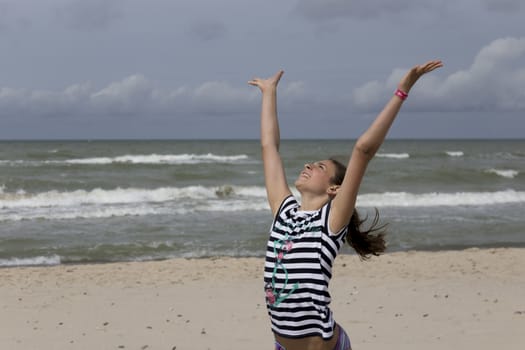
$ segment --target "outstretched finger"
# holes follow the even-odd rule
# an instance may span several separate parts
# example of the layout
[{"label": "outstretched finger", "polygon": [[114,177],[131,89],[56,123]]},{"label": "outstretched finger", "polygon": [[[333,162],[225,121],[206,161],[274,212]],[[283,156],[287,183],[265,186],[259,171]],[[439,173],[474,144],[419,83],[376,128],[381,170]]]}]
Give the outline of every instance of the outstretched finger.
[{"label": "outstretched finger", "polygon": [[280,69],[282,70],[280,70],[274,75],[273,79],[277,82],[279,82],[283,74],[284,74],[284,70]]},{"label": "outstretched finger", "polygon": [[421,76],[443,66],[442,60],[433,60],[422,64],[414,66],[413,68],[408,71],[406,75],[402,78],[398,86],[403,92],[408,93],[409,91]]},{"label": "outstretched finger", "polygon": [[423,71],[426,73],[430,72],[434,70],[443,66],[443,64],[441,60],[434,60],[426,63],[423,67]]},{"label": "outstretched finger", "polygon": [[260,79],[258,78],[254,78],[250,80],[249,79],[248,84],[255,86],[258,86],[259,84]]}]

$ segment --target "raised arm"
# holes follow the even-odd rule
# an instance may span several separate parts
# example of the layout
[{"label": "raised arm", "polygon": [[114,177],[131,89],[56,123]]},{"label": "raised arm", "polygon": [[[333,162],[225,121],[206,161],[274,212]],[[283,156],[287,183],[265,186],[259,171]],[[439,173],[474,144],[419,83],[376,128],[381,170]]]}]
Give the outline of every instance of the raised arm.
[{"label": "raised arm", "polygon": [[334,232],[338,232],[348,224],[353,213],[358,192],[361,182],[369,162],[374,156],[383,142],[387,133],[395,119],[409,91],[421,76],[443,66],[440,60],[434,60],[421,65],[416,66],[409,70],[399,83],[398,88],[401,92],[397,91],[387,103],[368,129],[359,137],[352,152],[344,179],[332,203],[332,207],[329,221],[330,229]]},{"label": "raised arm", "polygon": [[280,205],[286,196],[292,194],[287,183],[283,165],[279,152],[280,140],[280,134],[277,113],[277,86],[281,77],[285,73],[281,70],[276,73],[273,77],[266,79],[255,78],[247,82],[251,85],[259,87],[262,93],[261,118],[261,143],[265,182],[268,200],[273,216],[276,215]]}]

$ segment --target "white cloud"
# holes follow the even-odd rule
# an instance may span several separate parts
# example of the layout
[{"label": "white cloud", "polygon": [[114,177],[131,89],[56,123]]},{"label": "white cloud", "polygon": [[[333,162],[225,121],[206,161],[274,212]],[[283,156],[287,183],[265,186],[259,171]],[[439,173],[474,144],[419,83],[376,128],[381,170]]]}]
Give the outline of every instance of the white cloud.
[{"label": "white cloud", "polygon": [[215,81],[205,82],[193,88],[184,86],[171,89],[165,89],[157,86],[142,75],[137,74],[127,77],[120,81],[111,83],[101,89],[97,89],[90,83],[72,85],[61,91],[17,89],[6,87],[0,88],[0,116],[8,118],[71,117],[85,116],[106,117],[116,116],[139,117],[146,117],[154,115],[201,114],[221,114],[236,113],[247,108],[258,97],[256,92],[247,87],[235,87],[226,82],[219,82]]},{"label": "white cloud", "polygon": [[306,83],[302,81],[294,81],[285,86],[283,92],[284,96],[291,97],[301,98],[305,96],[306,90]]},{"label": "white cloud", "polygon": [[[520,38],[505,38],[496,40],[480,50],[469,68],[452,73],[442,79],[442,75],[446,72],[446,61],[445,67],[422,78],[411,92],[409,107],[420,110],[443,111],[517,111],[525,109],[525,37]],[[359,108],[365,110],[376,110],[382,106],[386,97],[390,95],[395,88],[397,83],[406,70],[396,69],[385,82],[374,81],[366,83],[353,91],[353,103]]]},{"label": "white cloud", "polygon": [[[260,101],[260,93],[257,88],[246,85],[237,86],[225,81],[207,81],[194,86],[183,85],[172,87],[163,87],[140,74],[134,74],[99,88],[90,83],[73,84],[62,90],[36,90],[7,87],[0,88],[0,117],[6,119],[32,120],[36,122],[43,118],[60,118],[64,119],[85,118],[99,119],[104,118],[147,119],[153,117],[173,116],[183,118],[194,116],[231,115],[256,112]],[[411,92],[406,108],[423,111],[525,111],[525,37],[497,39],[481,49],[467,69],[447,73],[447,61],[445,67],[422,78]],[[311,113],[315,111],[330,110],[332,114],[348,112],[348,103],[338,103],[345,100],[344,92],[325,94],[321,91],[312,91],[306,81],[282,81],[279,92],[279,107],[294,113]],[[353,91],[352,99],[354,106],[359,110],[377,112],[391,95],[399,80],[407,69],[393,69],[388,79],[367,82]]]},{"label": "white cloud", "polygon": [[152,102],[151,95],[153,88],[145,77],[141,75],[132,75],[119,82],[112,83],[99,91],[90,94],[89,99],[91,108],[100,110],[101,113],[108,114],[137,114],[148,109],[150,103]]}]

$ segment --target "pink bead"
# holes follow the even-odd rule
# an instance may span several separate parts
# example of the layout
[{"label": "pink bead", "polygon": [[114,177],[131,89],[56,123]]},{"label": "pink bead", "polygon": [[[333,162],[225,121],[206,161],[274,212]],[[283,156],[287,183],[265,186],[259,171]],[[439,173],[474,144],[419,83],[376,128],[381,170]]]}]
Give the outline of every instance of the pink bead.
[{"label": "pink bead", "polygon": [[271,304],[275,303],[275,297],[272,291],[271,290],[267,290],[266,292],[266,296],[269,303]]}]

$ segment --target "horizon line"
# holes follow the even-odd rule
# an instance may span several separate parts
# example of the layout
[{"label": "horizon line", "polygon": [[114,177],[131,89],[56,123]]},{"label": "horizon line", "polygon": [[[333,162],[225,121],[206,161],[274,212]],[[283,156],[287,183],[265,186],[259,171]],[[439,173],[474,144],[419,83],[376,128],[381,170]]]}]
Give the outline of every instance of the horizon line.
[{"label": "horizon line", "polygon": [[[77,142],[114,141],[259,141],[259,138],[180,138],[162,138],[157,138],[20,138],[6,139],[0,138],[0,142]],[[477,141],[496,140],[509,141],[525,141],[525,137],[521,138],[513,137],[422,137],[389,137],[384,140],[385,142],[390,141]],[[281,138],[281,141],[354,141],[359,138],[349,138],[301,137],[291,137],[289,138]]]}]

